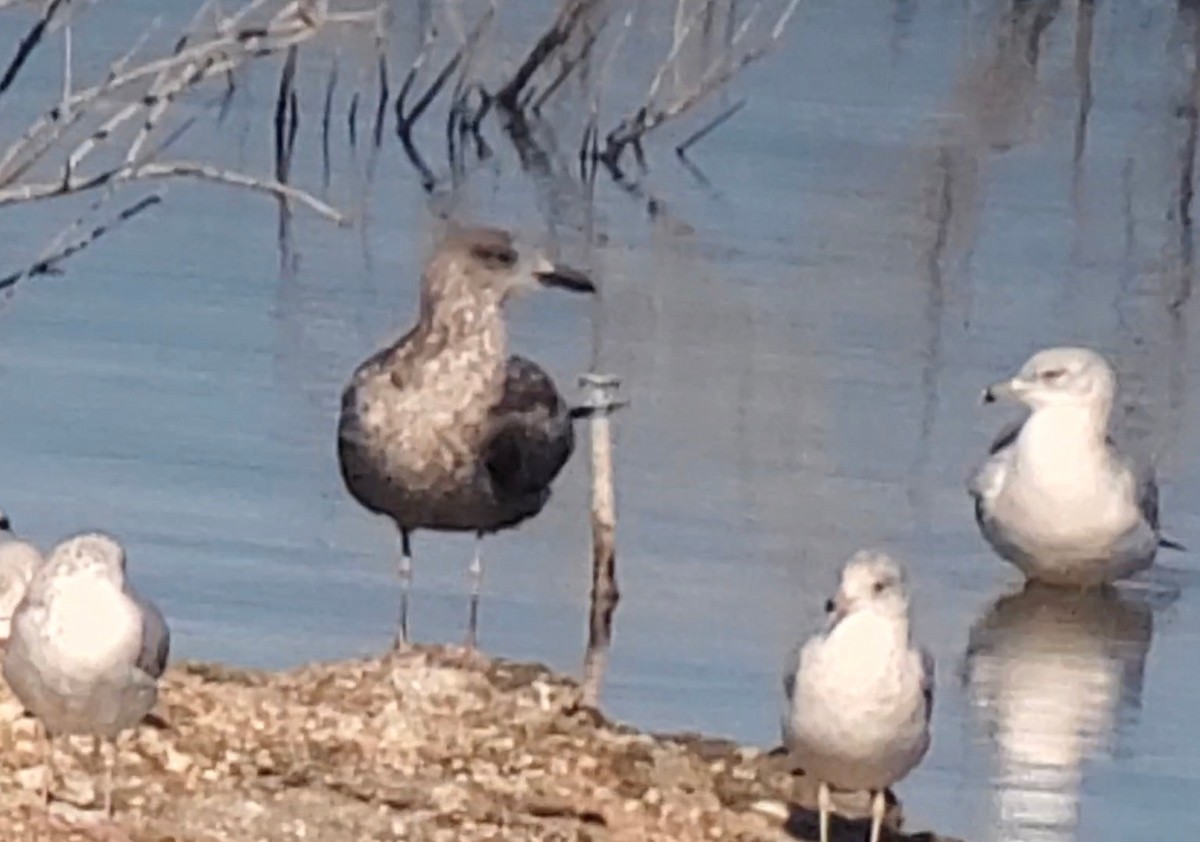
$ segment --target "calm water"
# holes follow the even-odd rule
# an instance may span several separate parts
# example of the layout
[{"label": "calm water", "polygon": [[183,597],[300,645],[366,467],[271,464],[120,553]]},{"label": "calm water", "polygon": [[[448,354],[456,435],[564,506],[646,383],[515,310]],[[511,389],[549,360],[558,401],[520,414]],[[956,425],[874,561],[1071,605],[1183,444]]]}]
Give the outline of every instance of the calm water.
[{"label": "calm water", "polygon": [[[1125,439],[1160,456],[1165,524],[1184,543],[1200,544],[1200,362],[1192,333],[1189,124],[1200,17],[1165,2],[1038,3],[805,0],[784,48],[738,81],[750,105],[693,151],[712,187],[690,178],[669,150],[696,122],[652,142],[649,185],[670,214],[648,220],[643,203],[600,181],[593,222],[608,241],[589,252],[577,225],[588,219],[578,186],[520,176],[504,137],[491,128],[497,159],[476,169],[454,204],[456,212],[546,235],[554,217],[564,253],[592,263],[605,287],[596,303],[547,293],[513,308],[513,345],[545,362],[568,391],[591,360],[622,377],[633,406],[616,422],[621,600],[604,704],[612,715],[653,729],[697,729],[768,746],[778,740],[779,669],[790,646],[814,626],[844,557],[863,544],[884,544],[909,561],[921,633],[939,660],[934,749],[899,790],[912,824],[974,839],[1145,839],[1189,826],[1200,769],[1194,714],[1200,638],[1193,555],[1163,556],[1182,598],[1164,607],[1138,593],[1076,601],[1014,596],[1015,574],[978,539],[962,481],[1007,413],[976,406],[978,390],[1046,343],[1085,342],[1107,352],[1121,371]],[[88,524],[113,530],[128,544],[134,577],[170,615],[179,656],[270,666],[377,651],[389,638],[396,610],[395,531],[358,508],[340,487],[332,443],[339,391],[356,362],[409,323],[430,223],[427,201],[393,141],[373,164],[335,131],[330,199],[364,221],[344,231],[296,211],[294,271],[281,274],[273,202],[205,186],[173,185],[166,204],[75,260],[65,278],[26,284],[0,314],[0,495],[21,531],[45,544]],[[481,633],[486,650],[577,671],[583,647],[589,582],[586,447],[581,448],[544,514],[517,532],[489,541]],[[472,539],[418,535],[412,626],[419,640],[461,639]],[[205,115],[182,147],[256,172],[269,169],[274,72],[248,78],[222,125]],[[320,189],[319,104],[332,45],[301,52],[297,181]],[[77,46],[94,69],[122,50],[154,3],[105,6]],[[7,265],[34,251],[75,209],[48,205],[0,213]],[[0,129],[7,138],[59,83],[52,53],[0,107]],[[613,91],[641,90],[653,69],[618,62]],[[514,18],[505,59],[529,42],[531,16]],[[422,136],[436,164],[439,125]],[[574,131],[562,141],[564,161],[574,159]],[[345,88],[358,71],[343,54]]]}]

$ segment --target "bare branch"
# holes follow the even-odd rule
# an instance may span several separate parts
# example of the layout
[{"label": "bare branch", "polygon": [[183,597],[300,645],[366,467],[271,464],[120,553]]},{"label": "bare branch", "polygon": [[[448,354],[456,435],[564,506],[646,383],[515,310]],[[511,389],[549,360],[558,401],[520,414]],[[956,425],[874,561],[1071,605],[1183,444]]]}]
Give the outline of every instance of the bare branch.
[{"label": "bare branch", "polygon": [[[31,126],[19,140],[8,148],[0,159],[0,186],[6,183],[5,170],[32,142],[48,133],[61,136],[54,128],[64,115],[124,88],[151,77],[161,77],[192,65],[203,65],[224,61],[236,66],[250,59],[280,52],[311,38],[319,30],[305,24],[302,16],[278,14],[272,21],[280,23],[278,28],[258,26],[236,27],[252,11],[266,4],[267,0],[253,0],[235,15],[218,23],[218,35],[191,46],[189,33],[181,37],[171,55],[147,62],[127,70],[114,64],[107,78],[98,84],[77,90],[60,105],[53,108]],[[349,20],[359,23],[363,18],[354,15]]]},{"label": "bare branch", "polygon": [[69,98],[72,85],[72,26],[68,21],[63,30],[63,57],[64,61],[63,80],[63,93],[62,98],[64,102]]},{"label": "bare branch", "polygon": [[747,99],[742,99],[721,112],[715,117],[675,147],[675,153],[682,159],[686,159],[688,149],[701,140],[718,127],[730,119],[747,104]]},{"label": "bare branch", "polygon": [[373,132],[374,145],[377,149],[381,144],[383,135],[384,121],[388,102],[390,98],[389,77],[386,53],[383,49],[381,41],[378,56],[378,67],[379,93],[376,110]]},{"label": "bare branch", "polygon": [[[763,42],[739,55],[722,56],[711,65],[694,88],[680,95],[664,106],[657,106],[649,99],[632,115],[625,118],[607,135],[600,159],[614,176],[619,175],[619,161],[625,148],[631,148],[642,163],[641,142],[646,135],[663,124],[689,111],[722,87],[746,66],[763,57],[778,44],[787,25],[799,5],[799,0],[790,0],[777,19],[770,32]],[[747,33],[749,25],[761,7],[761,2],[749,12],[731,39],[731,46],[736,46]],[[677,50],[673,50],[667,61],[673,61]]]},{"label": "bare branch", "polygon": [[233,171],[195,162],[178,161],[174,162],[152,162],[136,168],[128,176],[118,179],[122,181],[136,181],[187,177],[240,187],[295,201],[308,207],[320,215],[340,225],[349,225],[349,218],[335,208],[311,195],[307,191],[267,179],[261,179]]},{"label": "bare branch", "polygon": [[4,73],[0,78],[0,97],[7,91],[16,79],[29,57],[42,40],[48,28],[59,9],[63,4],[65,0],[52,0],[47,6],[42,16],[19,43],[16,53]]},{"label": "bare branch", "polygon": [[544,90],[532,102],[532,109],[535,113],[540,112],[541,108],[571,75],[578,68],[584,64],[598,40],[606,22],[602,22],[594,31],[589,32],[577,55],[573,58],[564,60],[558,74]]},{"label": "bare branch", "polygon": [[322,153],[322,190],[328,190],[331,174],[330,151],[330,132],[332,107],[339,73],[339,63],[338,56],[335,52],[331,66],[326,86],[322,116],[322,137],[321,141]]},{"label": "bare branch", "polygon": [[509,113],[518,111],[521,95],[537,70],[558,50],[566,43],[580,21],[586,13],[598,5],[597,0],[568,0],[554,22],[536,43],[512,77],[495,95],[496,102]]},{"label": "bare branch", "polygon": [[277,181],[285,183],[289,180],[291,158],[295,137],[295,94],[293,89],[298,56],[298,48],[292,45],[288,50],[281,75],[274,116],[275,142],[275,169]]},{"label": "bare branch", "polygon": [[[397,123],[396,132],[408,158],[421,175],[422,186],[429,193],[436,184],[436,178],[416,146],[412,133],[416,124],[443,90],[452,75],[469,58],[494,16],[494,7],[484,13],[460,46],[439,72],[411,109],[406,109],[406,102],[420,70],[431,54],[434,42],[432,32],[426,32],[421,49],[406,75],[394,105]],[[448,116],[448,124],[451,171],[457,172],[453,125],[455,120],[461,118],[461,99],[456,98],[452,101]],[[455,91],[463,82],[461,77]]]},{"label": "bare branch", "polygon": [[110,221],[95,227],[83,237],[72,242],[62,248],[41,257],[27,268],[10,274],[0,279],[0,292],[9,290],[22,280],[40,275],[54,274],[60,271],[60,265],[66,260],[89,246],[110,231],[149,208],[160,203],[162,199],[161,194],[153,194],[120,211],[117,216]]},{"label": "bare branch", "polygon": [[349,219],[336,209],[303,190],[268,179],[262,179],[203,163],[186,161],[151,162],[130,166],[123,165],[87,179],[73,178],[69,180],[28,184],[0,191],[0,207],[18,203],[35,201],[81,193],[113,184],[176,178],[191,178],[210,181],[244,188],[299,202],[340,225],[349,224]]}]

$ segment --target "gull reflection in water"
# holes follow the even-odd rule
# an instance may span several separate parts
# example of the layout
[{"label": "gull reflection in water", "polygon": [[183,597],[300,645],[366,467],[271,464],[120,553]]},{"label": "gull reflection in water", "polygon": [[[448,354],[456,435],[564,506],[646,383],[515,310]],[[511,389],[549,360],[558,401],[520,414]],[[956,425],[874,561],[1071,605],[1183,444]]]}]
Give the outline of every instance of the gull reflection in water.
[{"label": "gull reflection in water", "polygon": [[1023,591],[997,599],[973,629],[968,646],[965,679],[975,716],[985,725],[996,755],[992,802],[994,839],[1027,842],[1062,842],[1075,839],[1084,762],[1112,749],[1121,726],[1130,722],[1140,705],[1144,669],[1153,631],[1151,607],[1112,588],[1078,593],[1030,583]]}]

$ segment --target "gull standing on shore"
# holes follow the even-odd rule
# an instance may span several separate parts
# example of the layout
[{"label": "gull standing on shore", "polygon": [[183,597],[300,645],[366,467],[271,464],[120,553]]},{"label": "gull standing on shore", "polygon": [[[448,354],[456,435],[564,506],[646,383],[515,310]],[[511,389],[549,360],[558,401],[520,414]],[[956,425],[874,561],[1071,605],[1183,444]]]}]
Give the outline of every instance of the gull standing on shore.
[{"label": "gull standing on shore", "polygon": [[880,551],[860,550],[845,563],[837,595],[825,604],[829,618],[825,630],[810,638],[798,652],[796,667],[785,675],[785,690],[789,705],[783,724],[784,743],[790,755],[804,771],[818,781],[818,805],[821,842],[829,841],[830,786],[843,790],[868,791],[871,795],[870,842],[878,842],[886,805],[884,790],[906,776],[923,758],[929,748],[935,665],[929,653],[913,644],[910,634],[909,603],[904,572],[899,563]]},{"label": "gull standing on shore", "polygon": [[42,554],[34,545],[19,539],[13,534],[10,520],[6,512],[0,511],[0,643],[6,642],[10,634],[12,616],[23,598],[35,571],[42,563]]},{"label": "gull standing on shore", "polygon": [[1061,586],[1097,587],[1132,575],[1151,566],[1159,547],[1184,548],[1162,537],[1159,525],[1158,488],[1152,466],[1119,453],[1107,431],[1116,391],[1116,375],[1104,357],[1087,348],[1065,347],[1044,350],[1033,355],[1013,378],[989,386],[982,397],[985,403],[1008,398],[1029,408],[1027,417],[1003,430],[990,447],[989,457],[968,482],[978,524],[984,537],[1001,557],[1018,567],[1028,579]]},{"label": "gull standing on shore", "polygon": [[[126,580],[126,555],[116,540],[102,533],[83,533],[60,543],[34,575],[26,596],[12,619],[12,632],[3,663],[3,674],[19,701],[41,721],[45,734],[46,760],[42,797],[49,806],[54,735],[86,734],[114,741],[121,732],[136,725],[152,710],[157,698],[157,680],[165,670],[169,651],[169,630],[159,610],[137,594]],[[113,763],[105,762],[104,813],[112,815]]]},{"label": "gull standing on shore", "polygon": [[476,533],[476,549],[470,569],[472,588],[466,644],[475,646],[482,563],[480,545],[483,535],[510,528],[539,513],[550,497],[551,484],[574,451],[573,419],[587,415],[587,409],[570,409],[547,373],[526,358],[508,355],[503,305],[516,291],[542,286],[594,293],[594,283],[577,271],[552,264],[536,252],[519,251],[510,233],[492,228],[455,228],[439,245],[423,272],[418,323],[406,334],[359,365],[343,394],[338,430],[339,467],[348,492],[367,510],[391,518],[400,531],[402,595],[397,644],[408,642],[408,602],[412,563],[411,534],[417,529]]}]

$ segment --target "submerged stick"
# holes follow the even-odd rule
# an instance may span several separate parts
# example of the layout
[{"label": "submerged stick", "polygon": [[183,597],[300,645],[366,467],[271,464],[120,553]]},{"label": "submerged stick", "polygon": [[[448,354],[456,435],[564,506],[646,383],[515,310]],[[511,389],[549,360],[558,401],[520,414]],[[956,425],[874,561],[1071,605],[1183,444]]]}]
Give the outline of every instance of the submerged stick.
[{"label": "submerged stick", "polygon": [[373,141],[376,148],[381,147],[387,104],[390,98],[389,71],[386,55],[381,45],[378,60],[378,72],[379,92],[373,129]]},{"label": "submerged stick", "polygon": [[332,109],[335,91],[338,80],[339,66],[338,55],[335,53],[327,82],[324,99],[322,118],[322,190],[328,190],[331,176],[330,147],[330,130]]},{"label": "submerged stick", "polygon": [[11,86],[32,53],[42,40],[48,27],[59,9],[63,4],[63,0],[51,0],[42,16],[19,43],[14,57],[0,78],[0,95],[6,92]]},{"label": "submerged stick", "polygon": [[275,173],[277,181],[287,184],[290,174],[291,156],[294,133],[291,129],[291,124],[295,117],[292,111],[294,95],[293,91],[298,55],[298,47],[294,45],[288,49],[279,84],[274,115],[274,133]]},{"label": "submerged stick", "polygon": [[736,49],[748,32],[763,5],[759,2],[746,14],[733,34],[730,43],[731,53],[714,61],[702,75],[698,83],[688,91],[676,94],[665,106],[654,103],[667,66],[674,63],[681,42],[678,35],[670,55],[656,74],[643,105],[637,111],[623,119],[606,137],[600,160],[615,178],[621,177],[620,159],[628,147],[639,157],[639,164],[644,163],[638,147],[645,136],[662,125],[690,111],[725,85],[744,68],[765,56],[779,44],[783,33],[799,5],[799,0],[791,0],[777,17],[765,40],[737,55]]},{"label": "submerged stick", "polygon": [[727,108],[676,146],[675,151],[679,158],[686,159],[688,149],[735,115],[746,105],[748,100],[742,99]]},{"label": "submerged stick", "polygon": [[570,0],[565,5],[554,22],[544,33],[532,48],[509,81],[498,90],[494,98],[503,109],[509,112],[519,111],[521,95],[537,70],[556,52],[566,43],[585,14],[596,5],[595,0]]},{"label": "submerged stick", "polygon": [[7,291],[24,279],[40,275],[59,273],[59,265],[67,259],[86,248],[119,225],[162,201],[162,195],[156,193],[142,199],[121,211],[111,220],[95,227],[82,237],[75,240],[59,250],[40,258],[29,267],[0,278],[0,291]]},{"label": "submerged stick", "polygon": [[615,399],[621,381],[615,376],[590,373],[580,377],[580,386],[588,392],[585,407],[591,418],[592,519],[592,588],[590,601],[588,642],[583,667],[583,703],[596,707],[611,644],[613,617],[620,597],[616,579],[616,552],[615,537],[616,521],[610,413],[621,405]]}]

